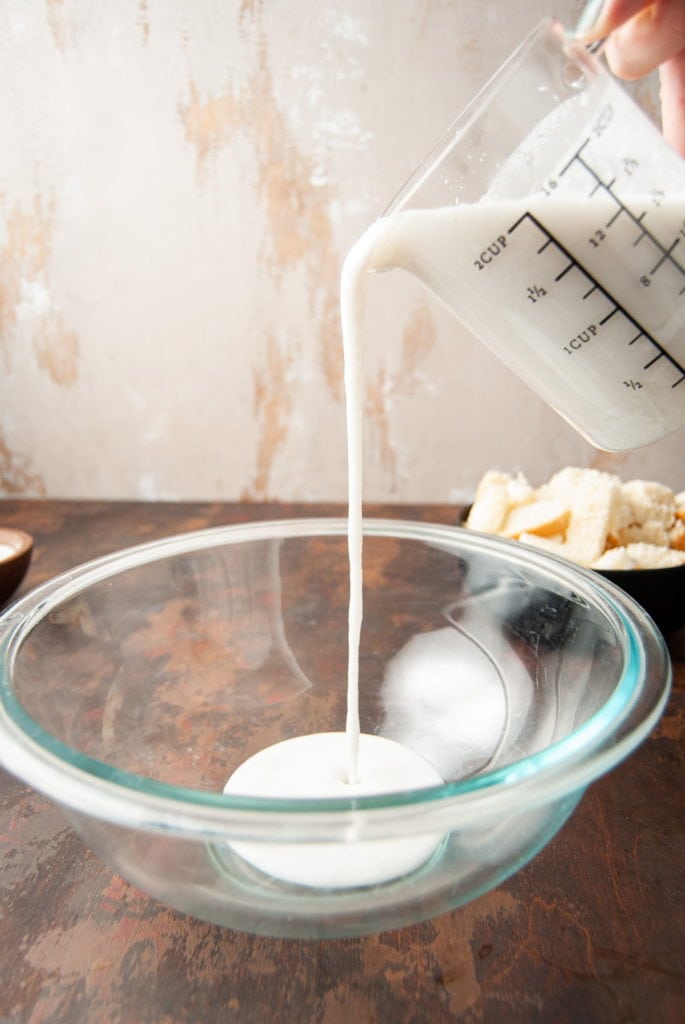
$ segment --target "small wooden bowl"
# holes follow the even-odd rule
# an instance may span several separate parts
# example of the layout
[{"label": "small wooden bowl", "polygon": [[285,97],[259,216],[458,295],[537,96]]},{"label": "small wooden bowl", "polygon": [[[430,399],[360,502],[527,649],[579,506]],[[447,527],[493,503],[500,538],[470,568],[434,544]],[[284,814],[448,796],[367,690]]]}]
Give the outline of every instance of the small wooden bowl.
[{"label": "small wooden bowl", "polygon": [[31,558],[33,547],[33,538],[27,533],[18,529],[0,527],[0,605],[4,602],[14,593],[26,574]]}]

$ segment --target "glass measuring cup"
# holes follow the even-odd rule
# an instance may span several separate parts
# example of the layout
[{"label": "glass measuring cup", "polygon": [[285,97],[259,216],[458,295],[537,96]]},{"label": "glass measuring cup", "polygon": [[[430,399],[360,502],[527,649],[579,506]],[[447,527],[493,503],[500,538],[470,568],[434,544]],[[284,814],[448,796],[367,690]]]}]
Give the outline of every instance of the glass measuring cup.
[{"label": "glass measuring cup", "polygon": [[476,335],[595,446],[612,451],[631,450],[655,441],[685,425],[685,164],[604,67],[583,48],[569,41],[560,23],[548,19],[529,36],[453,125],[383,213],[383,228],[370,270],[405,268],[419,277]]}]

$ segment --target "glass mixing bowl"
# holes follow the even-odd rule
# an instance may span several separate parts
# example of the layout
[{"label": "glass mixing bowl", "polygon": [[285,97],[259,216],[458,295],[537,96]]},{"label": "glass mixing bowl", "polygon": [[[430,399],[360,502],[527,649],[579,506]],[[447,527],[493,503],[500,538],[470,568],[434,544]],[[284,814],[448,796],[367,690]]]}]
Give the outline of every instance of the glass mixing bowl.
[{"label": "glass mixing bowl", "polygon": [[[595,575],[521,545],[451,527],[378,520],[364,522],[365,611],[360,660],[362,730],[400,741],[432,762],[446,782],[432,788],[368,797],[304,800],[222,795],[225,780],[245,758],[271,743],[301,734],[345,728],[348,574],[345,519],[310,519],[218,528],[141,545],[86,564],[36,589],[0,615],[0,758],[7,769],[57,802],[82,837],[113,869],[166,904],[212,922],[257,933],[297,937],[335,937],[389,929],[444,913],[500,883],[537,853],[566,821],[589,783],[625,757],[651,731],[667,700],[671,668],[662,637],[644,611],[623,592]],[[319,844],[321,858],[340,843],[350,845],[436,836],[435,853],[420,867],[395,880],[357,888],[317,888],[280,881],[242,859],[231,844]]]}]

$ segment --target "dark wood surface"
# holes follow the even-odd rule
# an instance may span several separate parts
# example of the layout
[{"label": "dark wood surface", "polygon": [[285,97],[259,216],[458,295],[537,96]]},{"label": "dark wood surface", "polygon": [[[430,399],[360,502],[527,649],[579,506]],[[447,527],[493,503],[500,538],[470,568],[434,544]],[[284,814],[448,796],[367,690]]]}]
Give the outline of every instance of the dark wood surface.
[{"label": "dark wood surface", "polygon": [[[116,876],[88,851],[50,803],[0,772],[0,1023],[5,1024],[205,1024],[209,1022],[353,1024],[464,1024],[681,1022],[685,1020],[684,780],[682,747],[685,718],[685,633],[669,637],[676,683],[666,714],[650,739],[621,766],[592,786],[569,823],[533,862],[506,883],[466,907],[432,921],[393,932],[356,939],[313,942],[256,938],[198,921],[161,906]],[[21,591],[85,560],[134,543],[189,530],[232,522],[340,512],[331,506],[108,503],[0,500],[0,525],[24,528],[37,540],[31,567]],[[396,507],[370,511],[404,518],[454,522],[455,507]]]}]

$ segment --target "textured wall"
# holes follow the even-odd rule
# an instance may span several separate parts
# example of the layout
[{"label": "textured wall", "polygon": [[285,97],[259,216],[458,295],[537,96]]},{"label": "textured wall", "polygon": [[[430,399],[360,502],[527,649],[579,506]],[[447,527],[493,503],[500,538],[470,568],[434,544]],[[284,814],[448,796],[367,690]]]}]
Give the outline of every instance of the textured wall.
[{"label": "textured wall", "polygon": [[[343,499],[345,492],[344,426],[337,281],[346,249],[376,216],[435,139],[518,41],[552,7],[537,0],[397,0],[193,0],[3,0],[0,17],[0,494],[164,498]],[[372,282],[367,351],[367,496],[380,499],[440,500],[468,492],[486,467],[523,468],[536,480],[568,461],[607,466],[627,475],[642,473],[682,486],[676,440],[627,458],[596,455],[407,276],[391,274]],[[570,21],[581,4],[562,1],[554,11]]]}]

